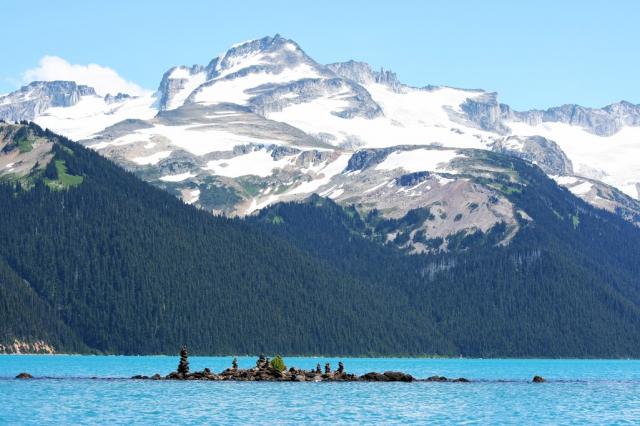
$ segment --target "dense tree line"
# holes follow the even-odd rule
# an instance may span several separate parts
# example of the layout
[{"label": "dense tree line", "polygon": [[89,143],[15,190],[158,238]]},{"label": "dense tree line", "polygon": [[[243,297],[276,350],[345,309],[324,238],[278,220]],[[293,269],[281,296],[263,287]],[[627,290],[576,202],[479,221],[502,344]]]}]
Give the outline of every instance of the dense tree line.
[{"label": "dense tree line", "polygon": [[527,184],[508,194],[512,202],[530,215],[534,221],[522,220],[520,231],[507,247],[496,246],[493,236],[505,226],[499,224],[491,232],[476,235],[451,253],[405,256],[390,243],[383,247],[374,232],[379,223],[372,214],[361,217],[353,207],[344,208],[327,199],[312,197],[305,203],[279,204],[261,212],[259,216],[248,220],[261,229],[286,239],[313,256],[327,261],[349,276],[398,288],[398,294],[407,295],[413,309],[424,313],[432,324],[447,338],[454,352],[470,356],[564,356],[619,357],[640,356],[640,230],[615,215],[592,207],[558,186],[538,169],[522,161],[496,155],[495,161],[507,162]]}]

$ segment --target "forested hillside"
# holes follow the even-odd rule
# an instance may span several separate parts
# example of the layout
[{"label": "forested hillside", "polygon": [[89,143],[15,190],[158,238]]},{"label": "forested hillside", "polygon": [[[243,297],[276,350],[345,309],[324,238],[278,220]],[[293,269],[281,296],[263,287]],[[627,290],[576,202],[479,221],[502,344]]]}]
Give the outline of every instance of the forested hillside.
[{"label": "forested hillside", "polygon": [[[313,256],[327,261],[346,274],[370,282],[374,281],[396,287],[409,297],[414,309],[426,312],[436,326],[450,341],[457,353],[474,356],[638,356],[640,351],[640,233],[638,229],[615,215],[593,208],[556,185],[537,168],[519,160],[503,158],[511,163],[527,184],[510,193],[510,200],[529,214],[532,220],[521,218],[522,229],[507,246],[496,246],[493,234],[501,232],[499,225],[489,232],[453,237],[452,252],[427,255],[403,255],[392,241],[380,245],[380,222],[370,215],[362,216],[353,208],[345,209],[327,199],[312,197],[305,203],[280,204],[264,211],[250,221],[263,230],[285,238]],[[411,223],[410,217],[397,222]]]},{"label": "forested hillside", "polygon": [[[354,279],[336,271],[330,264],[317,260],[284,241],[254,230],[241,221],[214,216],[186,205],[174,197],[143,182],[91,151],[45,131],[40,136],[55,140],[53,164],[65,162],[65,176],[82,176],[82,183],[65,189],[50,183],[61,181],[55,168],[47,167],[43,177],[27,179],[35,184],[29,190],[12,181],[0,185],[0,204],[6,214],[0,215],[0,256],[23,280],[24,290],[3,277],[5,298],[25,301],[22,317],[3,310],[4,340],[48,340],[60,351],[82,350],[82,345],[51,337],[51,324],[36,322],[25,324],[24,319],[50,317],[71,329],[88,348],[109,353],[172,353],[184,342],[196,353],[339,353],[444,352],[453,350],[422,313],[407,308],[407,298],[387,287]],[[37,304],[26,303],[30,294],[37,295]]]},{"label": "forested hillside", "polygon": [[522,229],[508,247],[494,247],[489,232],[461,239],[452,253],[408,256],[393,245],[383,245],[376,237],[378,222],[316,196],[306,203],[278,205],[249,220],[215,217],[145,183],[94,152],[30,124],[31,134],[54,142],[47,166],[38,165],[27,179],[6,179],[0,186],[0,336],[1,342],[46,342],[58,351],[121,353],[172,353],[184,342],[195,353],[222,354],[260,353],[370,355],[395,354],[431,354],[477,356],[640,356],[640,288],[638,284],[640,243],[639,231],[621,219],[588,206],[554,184],[536,168],[516,160],[518,171],[530,184],[511,199],[534,219],[521,221]]}]

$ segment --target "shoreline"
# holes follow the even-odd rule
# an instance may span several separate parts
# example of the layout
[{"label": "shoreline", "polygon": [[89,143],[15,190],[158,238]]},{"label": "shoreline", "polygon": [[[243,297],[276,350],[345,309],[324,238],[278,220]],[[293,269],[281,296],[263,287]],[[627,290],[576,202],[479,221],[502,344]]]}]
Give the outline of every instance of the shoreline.
[{"label": "shoreline", "polygon": [[[458,357],[436,356],[397,356],[387,355],[374,356],[340,355],[289,355],[285,354],[284,357],[291,358],[314,359],[346,359],[365,360],[369,359],[374,360],[385,359],[424,360],[447,360],[490,361],[556,361],[640,361],[640,358],[621,358],[577,357]],[[168,354],[96,354],[74,353],[0,353],[0,357],[14,357],[18,356],[39,357],[129,357],[133,358],[152,357],[163,357],[170,358],[176,356]],[[198,354],[189,356],[195,358],[255,358],[259,354],[237,355],[204,355]]]}]

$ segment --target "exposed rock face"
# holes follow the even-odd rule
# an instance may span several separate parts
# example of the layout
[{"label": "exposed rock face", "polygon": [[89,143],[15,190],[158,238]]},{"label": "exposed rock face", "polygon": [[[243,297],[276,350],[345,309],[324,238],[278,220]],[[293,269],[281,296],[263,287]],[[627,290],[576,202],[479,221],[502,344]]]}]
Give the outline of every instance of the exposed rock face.
[{"label": "exposed rock face", "polygon": [[394,150],[391,148],[387,148],[385,149],[365,149],[355,152],[349,159],[346,169],[348,171],[354,171],[367,169],[380,163]]},{"label": "exposed rock face", "polygon": [[133,97],[128,94],[119,92],[115,95],[108,94],[104,96],[105,103],[109,104],[121,102],[132,98]]},{"label": "exposed rock face", "polygon": [[397,185],[407,187],[411,187],[416,185],[419,183],[426,181],[429,177],[429,172],[424,171],[420,172],[417,172],[406,174],[396,178]]},{"label": "exposed rock face", "polygon": [[37,136],[30,130],[28,126],[0,123],[0,177],[9,177],[18,178],[26,176],[33,172],[42,171],[50,161],[53,156],[52,152],[53,144],[50,140]]},{"label": "exposed rock face", "polygon": [[572,163],[563,151],[555,142],[540,136],[518,137],[520,136],[509,136],[493,143],[492,148],[494,151],[518,157],[528,161],[537,165],[546,173],[552,175],[574,175]]},{"label": "exposed rock face", "polygon": [[340,76],[354,81],[360,84],[365,84],[376,83],[385,85],[397,91],[401,89],[402,85],[394,72],[381,68],[380,71],[374,71],[368,63],[349,60],[350,61],[328,64],[326,67]]},{"label": "exposed rock face", "polygon": [[640,226],[640,201],[631,197],[612,186],[605,184],[598,180],[592,179],[582,176],[570,175],[572,176],[552,176],[557,183],[566,188],[575,195],[592,205],[619,215],[637,226]]},{"label": "exposed rock face", "polygon": [[52,354],[56,353],[56,349],[50,344],[44,341],[37,341],[29,342],[16,339],[12,342],[0,344],[0,354]]},{"label": "exposed rock face", "polygon": [[[189,84],[192,79],[200,73],[204,73],[204,67],[199,65],[195,65],[190,68],[186,67],[174,67],[167,71],[163,76],[158,89],[158,92],[160,96],[159,103],[159,108],[162,112],[173,107],[172,102],[183,90],[189,90]],[[200,83],[204,82],[204,78],[200,82]],[[196,87],[191,87],[192,91]]]},{"label": "exposed rock face", "polygon": [[[357,117],[372,118],[382,116],[382,110],[373,100],[368,92],[355,81],[344,77],[334,72],[331,68],[319,64],[304,53],[295,42],[278,35],[244,43],[231,48],[222,56],[214,59],[205,67],[195,66],[188,70],[182,66],[183,72],[178,73],[183,79],[172,78],[177,70],[172,68],[165,74],[159,90],[162,95],[160,108],[167,109],[168,99],[185,88],[192,76],[201,73],[206,76],[200,85],[191,88],[191,92],[186,99],[187,103],[199,102],[200,97],[204,91],[257,75],[274,75],[274,82],[245,88],[244,93],[249,98],[240,104],[249,106],[256,113],[266,117],[271,113],[280,111],[290,105],[306,103],[318,98],[335,96],[340,98],[347,106],[331,112],[340,118],[352,118]],[[279,82],[277,76],[288,72],[290,81]],[[372,72],[372,78],[392,80],[390,75],[383,73],[376,77]]]},{"label": "exposed rock face", "polygon": [[581,127],[590,132],[600,136],[610,136],[616,133],[624,126],[640,126],[640,106],[625,101],[621,101],[599,109],[584,107],[573,104],[568,104],[543,110],[533,110],[518,112],[505,108],[503,112],[503,120],[522,121],[532,125],[536,125],[546,122],[559,122]]},{"label": "exposed rock face", "polygon": [[266,85],[247,91],[248,94],[253,95],[249,102],[253,111],[267,118],[270,113],[280,111],[290,105],[303,103],[327,96],[340,96],[347,93],[342,99],[348,103],[347,107],[331,112],[336,116],[347,119],[357,117],[371,119],[382,115],[382,110],[375,102],[364,88],[358,85],[340,78],[331,78],[327,79],[303,79],[291,83],[278,85]]},{"label": "exposed rock face", "polygon": [[208,80],[214,78],[230,68],[244,58],[259,53],[273,55],[271,63],[280,64],[287,66],[291,66],[302,62],[318,65],[315,61],[306,55],[295,42],[276,34],[274,37],[269,36],[239,44],[232,47],[222,56],[213,59],[206,67]]},{"label": "exposed rock face", "polygon": [[79,85],[72,81],[37,81],[31,83],[12,93],[0,98],[0,119],[11,121],[30,120],[52,107],[68,107],[76,104],[82,96],[92,95],[96,95],[95,90],[89,86]]},{"label": "exposed rock face", "polygon": [[497,93],[485,93],[483,95],[466,100],[460,107],[467,114],[464,118],[477,125],[480,129],[495,132],[499,134],[506,134],[511,131],[507,126],[503,124],[502,119],[501,107],[497,101]]}]

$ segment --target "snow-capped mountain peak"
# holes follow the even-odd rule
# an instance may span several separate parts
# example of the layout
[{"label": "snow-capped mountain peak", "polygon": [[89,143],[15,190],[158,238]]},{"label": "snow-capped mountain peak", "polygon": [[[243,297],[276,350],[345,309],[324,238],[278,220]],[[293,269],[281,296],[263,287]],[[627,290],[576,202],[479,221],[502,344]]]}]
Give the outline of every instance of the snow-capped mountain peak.
[{"label": "snow-capped mountain peak", "polygon": [[[249,214],[272,203],[301,199],[315,192],[366,210],[376,208],[397,219],[413,208],[437,207],[442,218],[429,226],[429,235],[438,236],[474,228],[485,230],[499,221],[516,225],[516,214],[500,190],[476,180],[499,172],[508,177],[509,171],[487,166],[468,149],[490,151],[520,157],[535,164],[562,185],[591,203],[616,212],[640,224],[640,169],[636,160],[640,153],[640,106],[624,101],[598,109],[569,104],[544,110],[516,111],[499,102],[497,93],[440,86],[413,87],[402,83],[395,73],[353,60],[325,65],[315,62],[295,41],[276,35],[236,44],[205,65],[177,66],[165,71],[156,93],[134,98],[123,94],[100,97],[88,87],[69,82],[34,83],[0,98],[0,119],[29,119],[79,141],[137,172],[146,179],[181,196],[186,201],[206,209],[229,214]],[[359,162],[378,163],[386,159],[385,167],[355,168],[348,166]],[[481,206],[469,218],[463,212],[468,199]],[[465,220],[453,221],[451,214],[464,214]],[[451,159],[432,163],[443,156]]]}]

